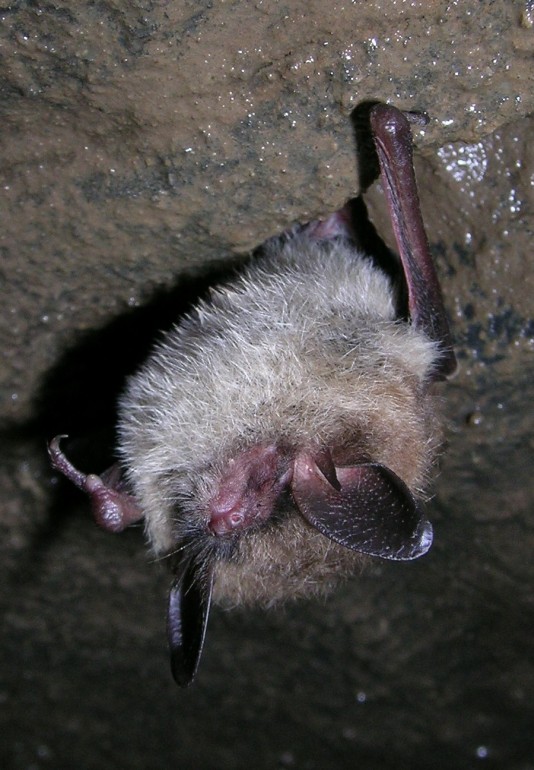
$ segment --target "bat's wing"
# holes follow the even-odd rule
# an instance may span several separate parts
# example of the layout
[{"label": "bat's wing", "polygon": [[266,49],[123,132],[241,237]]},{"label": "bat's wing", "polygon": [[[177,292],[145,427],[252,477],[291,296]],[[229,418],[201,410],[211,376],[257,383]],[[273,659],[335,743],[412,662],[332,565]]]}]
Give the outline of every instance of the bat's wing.
[{"label": "bat's wing", "polygon": [[405,114],[390,105],[378,104],[370,110],[370,122],[379,161],[382,180],[400,256],[407,283],[410,315],[414,326],[424,331],[428,337],[440,345],[441,355],[432,379],[444,379],[456,371],[456,360],[453,350],[451,336],[440,287],[428,243],[421,214],[412,158],[412,139],[409,121]]},{"label": "bat's wing", "polygon": [[192,683],[196,673],[203,647],[210,608],[213,583],[213,563],[207,563],[201,570],[193,557],[182,561],[170,590],[168,606],[167,629],[171,660],[172,675],[178,685],[186,687]]},{"label": "bat's wing", "polygon": [[427,552],[432,542],[432,528],[418,503],[402,480],[388,468],[376,463],[363,463],[348,467],[335,468],[335,481],[329,471],[329,478],[323,473],[312,454],[308,452],[302,452],[296,457],[292,483],[292,493],[299,510],[306,520],[326,537],[352,550],[392,560],[409,560],[417,558]]}]

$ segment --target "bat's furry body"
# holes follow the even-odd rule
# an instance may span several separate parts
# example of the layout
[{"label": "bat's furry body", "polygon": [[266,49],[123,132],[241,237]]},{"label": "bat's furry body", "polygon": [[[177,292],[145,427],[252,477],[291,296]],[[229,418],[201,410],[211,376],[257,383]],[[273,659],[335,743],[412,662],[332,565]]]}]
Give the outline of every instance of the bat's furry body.
[{"label": "bat's furry body", "polygon": [[[332,446],[335,465],[349,465],[362,456],[389,466],[417,495],[422,491],[436,451],[434,403],[426,385],[437,357],[437,346],[424,333],[397,319],[395,296],[388,276],[345,240],[315,241],[303,231],[274,240],[242,278],[213,292],[210,302],[201,304],[194,313],[169,332],[139,373],[131,379],[121,403],[119,426],[120,452],[134,495],[144,513],[148,537],[158,556],[179,548],[184,535],[204,537],[209,519],[208,504],[230,460],[250,445],[277,445],[292,453],[302,446]],[[288,495],[283,495],[277,507],[281,515],[243,533],[228,559],[217,559],[214,597],[233,604],[257,601],[269,605],[279,600],[324,591],[353,570],[363,556],[333,543],[315,530],[295,510]]]},{"label": "bat's furry body", "polygon": [[[335,583],[356,571],[365,554],[392,559],[414,559],[429,550],[433,532],[420,503],[440,441],[432,384],[455,371],[455,359],[441,293],[424,230],[412,164],[411,134],[407,117],[393,107],[377,104],[370,109],[369,120],[399,252],[403,286],[401,302],[390,278],[374,258],[360,251],[358,225],[352,221],[350,204],[323,221],[295,227],[280,237],[271,239],[241,277],[217,289],[166,335],[142,368],[130,381],[120,404],[118,447],[122,469],[114,468],[99,477],[78,471],[59,448],[60,435],[48,447],[53,465],[91,496],[96,522],[111,532],[144,518],[149,543],[158,557],[167,558],[175,576],[169,596],[168,629],[172,670],[177,683],[189,685],[198,667],[212,598],[226,605],[257,603],[270,605],[285,599],[328,592]],[[383,247],[372,227],[372,250]]]}]

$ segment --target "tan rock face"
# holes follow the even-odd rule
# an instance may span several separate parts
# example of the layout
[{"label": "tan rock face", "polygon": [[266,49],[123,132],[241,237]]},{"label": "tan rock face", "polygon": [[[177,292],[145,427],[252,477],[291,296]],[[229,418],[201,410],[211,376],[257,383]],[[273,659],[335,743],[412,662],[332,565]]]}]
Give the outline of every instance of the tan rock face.
[{"label": "tan rock face", "polygon": [[[533,23],[531,2],[356,2],[143,2],[12,4],[1,10],[2,178],[0,377],[4,464],[1,501],[3,584],[7,615],[7,701],[16,732],[8,767],[62,766],[61,756],[84,768],[116,764],[145,768],[157,753],[162,765],[247,766],[333,767],[332,755],[312,737],[328,729],[339,761],[371,767],[419,767],[414,758],[441,747],[444,767],[465,767],[485,750],[509,769],[526,767],[531,673],[525,666],[532,584],[532,537],[527,518],[532,507],[532,203]],[[449,445],[431,514],[437,542],[431,556],[410,568],[378,564],[325,606],[301,605],[285,617],[274,615],[218,615],[213,624],[201,687],[189,697],[187,714],[167,679],[161,601],[166,582],[145,560],[142,539],[135,531],[117,539],[100,535],[83,516],[84,502],[52,487],[43,449],[45,438],[63,429],[80,439],[79,460],[87,469],[100,469],[109,461],[116,394],[155,336],[198,292],[197,272],[231,260],[291,224],[333,211],[358,191],[357,156],[349,114],[367,99],[386,100],[403,108],[429,111],[431,124],[415,136],[423,211],[458,344],[461,372],[443,391],[450,423]],[[372,190],[372,212],[381,232],[387,232],[383,200]],[[384,764],[383,745],[391,746],[391,764]],[[210,747],[198,743],[209,725]],[[57,527],[54,510],[66,516]]]}]

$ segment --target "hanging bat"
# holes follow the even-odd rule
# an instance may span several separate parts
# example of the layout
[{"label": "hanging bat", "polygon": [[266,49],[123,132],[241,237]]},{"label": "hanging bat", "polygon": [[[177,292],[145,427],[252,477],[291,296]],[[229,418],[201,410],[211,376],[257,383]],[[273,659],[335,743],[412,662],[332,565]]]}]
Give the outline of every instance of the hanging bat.
[{"label": "hanging bat", "polygon": [[[174,575],[168,606],[168,631],[173,675],[179,685],[188,686],[197,671],[212,600],[228,606],[255,604],[270,606],[286,599],[325,593],[356,571],[366,556],[408,561],[424,554],[432,543],[432,528],[423,511],[422,500],[439,446],[439,430],[431,384],[452,374],[456,364],[442,297],[423,226],[413,168],[409,115],[381,103],[370,109],[369,120],[402,268],[397,283],[362,246],[354,210],[365,220],[365,207],[359,198],[325,220],[295,226],[281,236],[269,240],[243,275],[216,289],[166,335],[128,384],[119,404],[119,464],[100,476],[79,472],[60,450],[61,435],[50,441],[49,452],[53,466],[89,494],[97,524],[114,533],[144,518],[148,540],[156,556],[168,559]],[[374,242],[385,248],[372,228]]]}]

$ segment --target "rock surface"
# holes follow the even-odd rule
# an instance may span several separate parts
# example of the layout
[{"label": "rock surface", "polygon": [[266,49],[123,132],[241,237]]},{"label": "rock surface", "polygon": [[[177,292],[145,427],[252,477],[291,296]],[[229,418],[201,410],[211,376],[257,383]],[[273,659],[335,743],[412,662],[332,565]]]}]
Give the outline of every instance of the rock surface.
[{"label": "rock surface", "polygon": [[[95,4],[14,2],[1,10],[2,154],[2,345],[1,594],[4,616],[2,679],[2,767],[15,770],[172,767],[413,769],[490,767],[523,770],[534,769],[532,637],[533,617],[533,389],[532,250],[534,157],[532,147],[534,12],[531,2],[297,2],[104,1]],[[416,134],[418,175],[424,215],[458,344],[461,372],[444,390],[449,445],[430,511],[437,532],[431,555],[411,565],[376,563],[323,605],[304,603],[279,612],[214,613],[201,673],[192,691],[180,692],[170,680],[164,639],[165,572],[148,560],[139,529],[112,538],[94,528],[85,501],[53,476],[46,463],[44,440],[59,431],[77,438],[73,450],[88,469],[106,468],[113,446],[114,401],[126,375],[141,361],[157,329],[165,327],[219,269],[291,223],[329,213],[359,190],[350,112],[368,98],[430,112],[432,123]],[[370,195],[374,221],[386,230],[383,202],[375,189]]]}]

